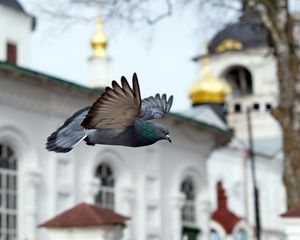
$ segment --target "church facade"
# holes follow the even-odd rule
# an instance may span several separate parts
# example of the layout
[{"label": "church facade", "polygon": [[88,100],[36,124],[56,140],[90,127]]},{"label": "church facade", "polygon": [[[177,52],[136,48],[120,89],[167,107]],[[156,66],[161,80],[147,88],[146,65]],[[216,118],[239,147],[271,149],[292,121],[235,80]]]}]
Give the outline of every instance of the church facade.
[{"label": "church facade", "polygon": [[[130,218],[123,239],[170,239],[174,240],[187,239],[208,239],[210,234],[210,202],[208,185],[207,160],[210,154],[215,148],[226,145],[233,134],[219,116],[209,106],[201,106],[182,113],[172,113],[162,121],[169,127],[172,134],[173,143],[163,142],[144,148],[131,148],[116,146],[97,146],[93,147],[82,144],[67,154],[56,154],[45,150],[46,138],[70,116],[80,108],[90,105],[101,93],[106,83],[101,79],[98,86],[94,78],[91,87],[86,87],[29,69],[30,35],[34,29],[35,21],[16,0],[0,0],[0,21],[1,25],[0,46],[0,185],[0,239],[37,240],[47,240],[47,230],[37,226],[67,209],[83,202],[100,205],[113,210]],[[105,53],[107,43],[99,22],[92,43],[94,53],[90,61],[92,74],[97,72],[96,64],[104,68],[108,63],[108,57]]]}]

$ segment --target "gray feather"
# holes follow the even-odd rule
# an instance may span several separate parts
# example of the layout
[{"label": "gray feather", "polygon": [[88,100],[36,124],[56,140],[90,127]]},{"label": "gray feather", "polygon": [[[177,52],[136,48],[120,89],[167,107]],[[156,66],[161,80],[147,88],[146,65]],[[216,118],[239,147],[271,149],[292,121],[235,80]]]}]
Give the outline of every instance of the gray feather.
[{"label": "gray feather", "polygon": [[81,123],[85,117],[90,108],[91,107],[87,107],[80,110],[74,114],[68,119],[66,120],[64,124],[48,137],[46,145],[46,149],[50,151],[61,152],[68,152],[73,148],[81,141],[86,137],[85,131],[83,127],[81,127]]},{"label": "gray feather", "polygon": [[141,118],[144,120],[163,118],[170,110],[173,102],[173,96],[170,96],[168,100],[166,94],[164,94],[161,96],[158,94],[156,94],[155,97],[151,96],[142,100],[141,110],[144,114],[145,115]]}]

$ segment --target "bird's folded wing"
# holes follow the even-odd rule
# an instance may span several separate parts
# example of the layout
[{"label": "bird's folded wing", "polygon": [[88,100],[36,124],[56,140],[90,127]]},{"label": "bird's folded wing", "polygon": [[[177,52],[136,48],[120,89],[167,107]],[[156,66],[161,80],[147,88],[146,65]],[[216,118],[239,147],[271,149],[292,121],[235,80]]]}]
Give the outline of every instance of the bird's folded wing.
[{"label": "bird's folded wing", "polygon": [[83,121],[81,125],[86,129],[99,128],[126,128],[131,125],[135,119],[140,113],[141,99],[139,86],[138,79],[135,73],[133,76],[133,88],[130,87],[125,77],[121,78],[122,87],[115,81],[112,82],[112,88],[108,87],[106,88],[104,93],[93,104],[85,119]]},{"label": "bird's folded wing", "polygon": [[165,93],[161,96],[158,94],[156,94],[155,97],[151,96],[142,100],[141,110],[142,114],[144,120],[148,120],[153,119],[162,118],[170,111],[173,101],[173,96],[170,96],[167,101],[167,97]]}]

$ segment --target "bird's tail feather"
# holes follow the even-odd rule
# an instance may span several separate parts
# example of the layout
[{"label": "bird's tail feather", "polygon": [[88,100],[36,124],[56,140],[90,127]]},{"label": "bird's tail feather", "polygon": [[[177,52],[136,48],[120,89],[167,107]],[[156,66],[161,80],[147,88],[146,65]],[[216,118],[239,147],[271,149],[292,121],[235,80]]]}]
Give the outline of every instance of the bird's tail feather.
[{"label": "bird's tail feather", "polygon": [[68,119],[65,122],[65,123],[48,137],[46,145],[46,148],[48,151],[61,152],[63,153],[68,152],[73,149],[76,145],[86,138],[86,134],[84,129],[81,125],[82,122],[86,115],[89,110],[90,107],[87,107],[80,110],[74,114]]}]

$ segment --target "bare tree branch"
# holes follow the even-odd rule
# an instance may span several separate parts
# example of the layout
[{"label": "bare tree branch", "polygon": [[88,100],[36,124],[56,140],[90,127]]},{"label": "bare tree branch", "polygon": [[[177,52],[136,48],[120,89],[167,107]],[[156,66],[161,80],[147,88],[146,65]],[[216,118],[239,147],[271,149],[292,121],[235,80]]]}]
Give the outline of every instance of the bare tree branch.
[{"label": "bare tree branch", "polygon": [[[100,15],[104,21],[118,20],[122,20],[132,25],[145,23],[149,25],[153,25],[172,15],[174,11],[174,6],[181,3],[180,11],[182,11],[185,6],[196,3],[198,11],[209,5],[216,11],[220,11],[225,9],[229,11],[238,11],[240,8],[239,4],[240,0],[212,0],[208,1],[204,0],[182,0],[178,1],[166,0],[155,1],[151,0],[65,0],[62,5],[60,0],[52,0],[52,4],[48,5],[42,5],[40,9],[45,14],[53,18],[59,19],[62,21],[67,21],[71,19],[75,19],[80,22],[92,21],[95,17]],[[162,7],[158,8],[153,7],[158,5]],[[224,10],[222,15],[224,16]]]}]

